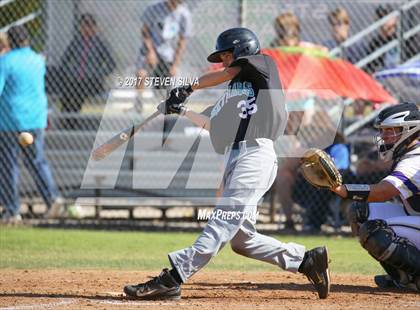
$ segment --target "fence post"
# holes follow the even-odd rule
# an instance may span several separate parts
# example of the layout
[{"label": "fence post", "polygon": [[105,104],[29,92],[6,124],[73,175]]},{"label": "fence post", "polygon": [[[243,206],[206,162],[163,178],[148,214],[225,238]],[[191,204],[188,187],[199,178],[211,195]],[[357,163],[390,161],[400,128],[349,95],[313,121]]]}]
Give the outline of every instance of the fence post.
[{"label": "fence post", "polygon": [[241,27],[245,27],[245,21],[246,15],[245,4],[246,0],[239,0],[239,24]]},{"label": "fence post", "polygon": [[405,49],[404,38],[404,15],[404,11],[401,6],[399,9],[399,14],[397,34],[398,42],[398,64],[401,64],[401,60],[405,58],[403,54]]}]

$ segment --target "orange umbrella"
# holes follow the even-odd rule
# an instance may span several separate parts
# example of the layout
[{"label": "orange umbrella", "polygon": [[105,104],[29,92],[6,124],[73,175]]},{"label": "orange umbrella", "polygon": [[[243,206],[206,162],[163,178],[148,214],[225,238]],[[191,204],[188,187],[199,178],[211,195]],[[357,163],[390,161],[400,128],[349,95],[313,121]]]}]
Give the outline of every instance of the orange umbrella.
[{"label": "orange umbrella", "polygon": [[[281,47],[277,48],[263,49],[261,53],[271,56],[276,63],[283,86],[286,90],[293,90],[293,92],[289,93],[287,98],[292,99],[289,94],[301,96],[314,95],[320,98],[327,99],[335,99],[342,97],[358,100],[364,100],[376,103],[395,103],[398,101],[393,97],[376,81],[369,75],[359,68],[344,60],[336,58],[331,58],[326,54],[314,48],[291,47]],[[212,67],[213,70],[222,66],[218,64]]]},{"label": "orange umbrella", "polygon": [[273,58],[277,65],[282,83],[286,89],[301,90],[305,91],[308,90],[317,96],[324,99],[335,99],[338,97],[350,98],[356,100],[360,99],[378,103],[386,102],[389,103],[395,103],[396,99],[391,96],[384,88],[369,75],[345,60],[329,58],[327,54],[318,51],[313,49],[294,47],[284,47],[280,48],[264,49],[263,54],[269,55]]}]

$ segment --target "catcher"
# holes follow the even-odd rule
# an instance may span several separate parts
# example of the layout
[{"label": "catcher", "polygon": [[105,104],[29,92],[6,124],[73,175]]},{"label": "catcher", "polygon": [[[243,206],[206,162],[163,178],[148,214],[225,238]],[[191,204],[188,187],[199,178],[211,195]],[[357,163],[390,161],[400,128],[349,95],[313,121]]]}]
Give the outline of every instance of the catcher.
[{"label": "catcher", "polygon": [[[355,201],[349,208],[348,215],[353,233],[358,235],[361,244],[382,266],[387,274],[375,276],[374,281],[380,288],[396,287],[409,288],[420,291],[420,196],[419,192],[420,182],[420,152],[419,143],[420,121],[420,112],[417,106],[411,103],[404,103],[389,107],[380,112],[375,122],[375,126],[379,131],[376,141],[380,158],[386,161],[392,160],[393,164],[390,174],[377,184],[342,184],[341,176],[330,158],[323,151],[314,149],[307,151],[302,160],[302,170],[305,177],[309,182],[316,186],[329,189],[344,198],[351,199]],[[402,203],[386,202],[397,197],[401,199]]]}]

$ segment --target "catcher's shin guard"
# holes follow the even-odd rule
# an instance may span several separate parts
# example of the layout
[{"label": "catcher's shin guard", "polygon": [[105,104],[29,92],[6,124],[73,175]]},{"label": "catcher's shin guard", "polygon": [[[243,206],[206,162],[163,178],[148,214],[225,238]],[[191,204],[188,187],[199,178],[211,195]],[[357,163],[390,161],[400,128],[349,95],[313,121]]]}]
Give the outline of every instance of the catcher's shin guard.
[{"label": "catcher's shin guard", "polygon": [[374,281],[378,287],[383,288],[392,288],[399,287],[399,283],[404,280],[407,276],[406,273],[393,267],[387,263],[382,261],[381,260],[380,264],[386,272],[388,274],[384,275],[377,275],[374,277]]},{"label": "catcher's shin guard", "polygon": [[384,220],[380,220],[370,220],[361,225],[359,232],[359,240],[361,244],[369,253],[373,257],[380,262],[383,262],[390,266],[407,273],[411,277],[415,277],[420,275],[420,250],[406,238],[396,236],[395,232],[390,228]]},{"label": "catcher's shin guard", "polygon": [[379,262],[382,267],[391,278],[396,281],[400,281],[401,276],[401,272],[397,269],[385,262]]},{"label": "catcher's shin guard", "polygon": [[365,202],[353,202],[348,208],[347,213],[347,217],[350,224],[353,235],[356,236],[358,235],[360,226],[368,220],[369,212],[369,204]]}]

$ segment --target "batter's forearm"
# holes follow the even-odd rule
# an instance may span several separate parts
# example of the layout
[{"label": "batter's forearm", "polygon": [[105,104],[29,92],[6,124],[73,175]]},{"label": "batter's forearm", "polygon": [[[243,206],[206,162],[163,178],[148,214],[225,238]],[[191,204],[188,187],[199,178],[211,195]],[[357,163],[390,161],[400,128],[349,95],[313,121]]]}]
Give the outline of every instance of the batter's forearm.
[{"label": "batter's forearm", "polygon": [[229,81],[239,73],[240,69],[241,68],[235,67],[231,68],[227,68],[222,70],[210,72],[200,77],[197,84],[192,85],[193,90],[205,88],[215,86],[223,83]]},{"label": "batter's forearm", "polygon": [[185,116],[189,119],[196,125],[209,131],[210,129],[210,118],[206,116],[195,112],[190,110],[187,110],[184,116]]}]

